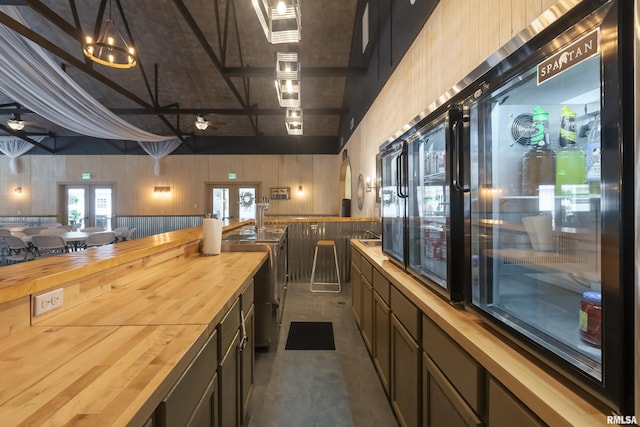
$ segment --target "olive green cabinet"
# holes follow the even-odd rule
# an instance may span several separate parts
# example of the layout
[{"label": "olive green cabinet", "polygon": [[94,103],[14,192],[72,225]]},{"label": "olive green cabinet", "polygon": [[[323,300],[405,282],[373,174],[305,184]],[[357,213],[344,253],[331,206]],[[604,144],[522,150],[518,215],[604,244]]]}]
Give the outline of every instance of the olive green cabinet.
[{"label": "olive green cabinet", "polygon": [[240,303],[237,299],[223,319],[218,325],[217,329],[219,337],[218,342],[220,361],[218,368],[219,398],[219,425],[222,427],[234,427],[239,425],[240,420],[239,413],[240,409],[239,398],[240,387],[239,382],[240,367],[239,346],[241,336],[240,329]]},{"label": "olive green cabinet", "polygon": [[354,314],[356,322],[359,328],[362,328],[362,276],[360,271],[358,267],[352,262],[351,280],[352,290],[352,307]]},{"label": "olive green cabinet", "polygon": [[245,420],[248,406],[254,384],[255,370],[255,311],[252,303],[247,313],[243,311],[244,319],[244,327],[245,331],[244,338],[244,342],[241,346],[241,368],[240,373],[241,379],[240,383],[241,387],[241,423],[245,425]]},{"label": "olive green cabinet", "polygon": [[390,394],[389,386],[390,370],[390,308],[380,295],[374,290],[374,308],[373,312],[374,322],[373,335],[374,333],[373,344],[373,358],[374,364],[386,393]]},{"label": "olive green cabinet", "polygon": [[423,353],[423,420],[422,425],[425,427],[437,427],[441,426],[456,427],[480,427],[484,425],[480,419],[426,353]]},{"label": "olive green cabinet", "polygon": [[420,421],[421,371],[421,353],[419,345],[392,311],[391,318],[391,373],[390,377],[391,403],[401,425],[407,427],[413,427],[418,426]]},{"label": "olive green cabinet", "polygon": [[544,426],[543,422],[508,390],[486,372],[482,366],[392,283],[357,250],[353,248],[351,268],[353,307],[355,318],[383,386],[401,426],[438,427],[442,426],[479,427]]},{"label": "olive green cabinet", "polygon": [[202,425],[202,419],[215,420],[217,416],[217,402],[214,398],[216,390],[211,388],[211,383],[215,382],[217,361],[217,333],[214,331],[205,344],[183,373],[156,410],[156,424],[161,427],[184,426],[191,426]]},{"label": "olive green cabinet", "polygon": [[374,327],[373,310],[374,303],[373,302],[373,286],[363,275],[362,282],[362,318],[361,330],[364,342],[370,354],[372,354],[373,340],[374,333],[373,331]]},{"label": "olive green cabinet", "polygon": [[541,420],[506,389],[492,377],[489,380],[489,395],[488,424],[492,427],[509,427],[513,426],[524,427],[538,427],[546,425]]}]

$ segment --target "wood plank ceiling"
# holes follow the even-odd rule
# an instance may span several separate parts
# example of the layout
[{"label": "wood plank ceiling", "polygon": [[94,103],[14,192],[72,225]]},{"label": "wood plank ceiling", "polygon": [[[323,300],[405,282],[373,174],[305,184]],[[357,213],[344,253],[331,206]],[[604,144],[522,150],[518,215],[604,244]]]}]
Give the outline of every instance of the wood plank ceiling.
[{"label": "wood plank ceiling", "polygon": [[[301,41],[296,44],[271,44],[267,42],[250,0],[111,0],[112,16],[117,27],[130,38],[138,53],[138,65],[131,69],[114,69],[94,63],[83,56],[81,43],[85,35],[93,32],[102,10],[107,17],[110,5],[108,0],[0,0],[0,4],[16,4],[29,29],[23,27],[1,12],[0,24],[6,25],[48,49],[68,75],[97,100],[135,126],[158,135],[175,135],[183,140],[181,151],[195,153],[255,151],[255,147],[271,144],[279,151],[301,151],[287,148],[293,145],[308,145],[302,152],[337,152],[341,120],[345,120],[345,92],[347,76],[355,71],[349,65],[357,0],[302,0],[301,5]],[[295,51],[299,53],[301,68],[301,103],[304,114],[304,136],[288,136],[284,122],[285,109],[279,106],[274,86],[276,52]],[[26,123],[25,135],[49,134],[42,145],[62,154],[65,146],[88,139],[47,121],[0,93],[0,136],[13,133],[5,124],[17,112]],[[194,123],[197,114],[204,116],[211,124],[206,131],[196,130]],[[231,148],[233,143],[253,148]],[[127,143],[110,141],[111,147]]]}]

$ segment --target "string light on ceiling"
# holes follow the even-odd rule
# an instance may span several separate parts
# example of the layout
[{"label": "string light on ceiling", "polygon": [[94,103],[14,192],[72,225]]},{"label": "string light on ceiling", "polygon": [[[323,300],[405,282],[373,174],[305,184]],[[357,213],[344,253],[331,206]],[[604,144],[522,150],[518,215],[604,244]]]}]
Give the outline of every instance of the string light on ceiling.
[{"label": "string light on ceiling", "polygon": [[[136,53],[134,48],[128,44],[123,36],[116,26],[112,18],[111,7],[111,0],[109,0],[109,17],[106,19],[104,27],[95,40],[93,36],[86,36],[83,48],[83,52],[85,56],[98,63],[109,67],[118,68],[131,68],[136,66]],[[94,34],[98,33],[98,28],[95,29]]]}]

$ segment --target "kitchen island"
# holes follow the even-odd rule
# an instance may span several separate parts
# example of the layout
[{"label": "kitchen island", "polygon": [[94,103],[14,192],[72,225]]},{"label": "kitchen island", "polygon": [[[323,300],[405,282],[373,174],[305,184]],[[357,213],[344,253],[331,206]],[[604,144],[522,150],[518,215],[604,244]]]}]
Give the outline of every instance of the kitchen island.
[{"label": "kitchen island", "polygon": [[[5,425],[142,425],[156,417],[168,420],[189,406],[185,420],[202,415],[208,404],[220,400],[220,418],[238,423],[243,413],[223,408],[243,407],[237,397],[242,390],[245,399],[250,388],[240,389],[245,382],[233,379],[241,370],[235,366],[247,366],[246,373],[251,372],[253,359],[238,353],[247,334],[253,335],[253,278],[267,260],[266,252],[225,252],[215,256],[199,256],[202,228],[196,227],[6,267],[0,269],[0,364],[3,373],[0,385],[0,417]],[[61,288],[65,291],[61,307],[37,316],[32,316],[34,295]],[[185,382],[185,378],[202,388],[191,401],[174,404],[175,397],[181,398],[185,394],[171,391]],[[233,390],[224,392],[231,379]],[[247,321],[247,330],[241,327],[241,319]]]}]

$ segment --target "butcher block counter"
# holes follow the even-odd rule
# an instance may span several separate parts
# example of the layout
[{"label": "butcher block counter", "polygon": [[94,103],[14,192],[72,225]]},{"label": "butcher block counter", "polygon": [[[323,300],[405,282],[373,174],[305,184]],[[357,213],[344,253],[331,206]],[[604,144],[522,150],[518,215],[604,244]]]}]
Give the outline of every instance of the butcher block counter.
[{"label": "butcher block counter", "polygon": [[[85,425],[92,426],[143,425],[215,332],[224,315],[236,307],[239,296],[253,285],[253,278],[268,258],[265,252],[224,252],[216,256],[199,256],[201,228],[195,227],[150,237],[0,268],[0,368],[3,378],[0,382],[0,418],[5,426]],[[64,301],[61,307],[33,318],[30,303],[32,295],[53,289],[64,288]]]}]

